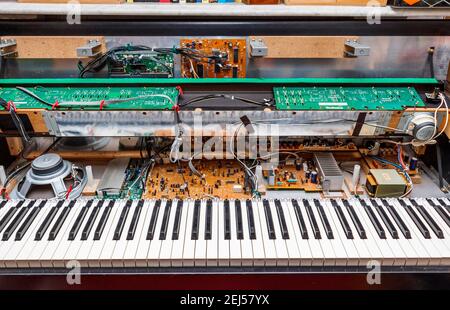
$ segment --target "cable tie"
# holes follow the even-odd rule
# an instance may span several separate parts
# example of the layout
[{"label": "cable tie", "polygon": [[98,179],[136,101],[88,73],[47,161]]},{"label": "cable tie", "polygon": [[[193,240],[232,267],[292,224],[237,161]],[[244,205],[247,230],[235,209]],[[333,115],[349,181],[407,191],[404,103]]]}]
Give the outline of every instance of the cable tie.
[{"label": "cable tie", "polygon": [[178,104],[177,104],[173,106],[172,109],[173,110],[177,112],[181,111],[180,110],[180,108]]},{"label": "cable tie", "polygon": [[14,103],[12,102],[14,101],[8,101],[7,104],[7,110],[10,111],[11,109],[11,107],[14,111],[15,113],[16,111],[16,107]]},{"label": "cable tie", "polygon": [[105,102],[105,100],[101,100],[99,109],[102,110],[104,106]]},{"label": "cable tie", "polygon": [[52,110],[55,110],[59,105],[59,103],[57,99],[54,104],[52,106]]},{"label": "cable tie", "polygon": [[180,96],[183,96],[184,94],[183,90],[182,90],[181,86],[176,86],[176,88],[178,91]]}]

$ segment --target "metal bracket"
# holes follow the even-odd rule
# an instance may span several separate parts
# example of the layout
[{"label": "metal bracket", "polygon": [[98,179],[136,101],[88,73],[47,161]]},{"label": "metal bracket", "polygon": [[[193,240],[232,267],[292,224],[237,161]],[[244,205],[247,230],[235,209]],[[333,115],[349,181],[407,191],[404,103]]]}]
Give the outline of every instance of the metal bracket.
[{"label": "metal bracket", "polygon": [[347,58],[348,57],[369,56],[370,52],[370,47],[365,45],[363,45],[355,40],[346,40],[345,45],[345,49],[344,54]]},{"label": "metal bracket", "polygon": [[263,57],[268,55],[268,48],[262,39],[252,39],[250,42],[250,55],[253,57]]},{"label": "metal bracket", "polygon": [[7,57],[5,56],[15,57],[17,56],[17,52],[16,47],[17,47],[16,42],[16,40],[12,39],[1,39],[0,42],[0,57]]},{"label": "metal bracket", "polygon": [[81,58],[84,57],[94,57],[98,56],[101,52],[100,49],[102,44],[100,41],[96,40],[89,40],[85,46],[79,47],[76,49],[77,55],[77,57]]}]

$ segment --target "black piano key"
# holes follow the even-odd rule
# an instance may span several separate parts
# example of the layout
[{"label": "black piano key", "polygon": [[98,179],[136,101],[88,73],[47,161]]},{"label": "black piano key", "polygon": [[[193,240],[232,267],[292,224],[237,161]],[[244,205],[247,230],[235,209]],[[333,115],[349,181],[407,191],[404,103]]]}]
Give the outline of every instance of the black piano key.
[{"label": "black piano key", "polygon": [[337,215],[339,220],[347,239],[353,239],[353,234],[350,226],[342,210],[337,202],[333,199],[332,198],[331,203]]},{"label": "black piano key", "polygon": [[170,213],[172,205],[172,200],[168,200],[166,203],[165,210],[164,209],[163,217],[161,225],[159,240],[165,240],[166,238],[168,225],[170,217]]},{"label": "black piano key", "polygon": [[101,217],[99,222],[94,233],[94,240],[100,240],[107,222],[108,220],[113,207],[115,205],[114,201],[110,201],[108,205],[104,210]]},{"label": "black piano key", "polygon": [[249,235],[251,240],[255,240],[257,238],[256,235],[256,231],[254,219],[254,215],[253,208],[251,200],[247,199],[246,202],[247,216],[249,231]]},{"label": "black piano key", "polygon": [[231,240],[231,226],[230,211],[229,200],[225,200],[224,203],[224,234],[225,240]]},{"label": "black piano key", "polygon": [[412,204],[416,209],[420,213],[427,223],[431,228],[435,234],[439,239],[443,239],[444,235],[442,230],[432,217],[429,214],[423,206],[417,203],[414,199],[409,199]]},{"label": "black piano key", "polygon": [[128,200],[122,210],[117,224],[114,233],[113,240],[120,240],[125,224],[128,214],[132,204],[132,200]]},{"label": "black piano key", "polygon": [[317,209],[318,209],[319,215],[321,219],[323,225],[325,229],[325,233],[326,233],[328,239],[334,239],[334,237],[332,229],[327,218],[324,210],[323,207],[319,201],[320,200],[314,199],[314,203]]},{"label": "black piano key", "polygon": [[178,240],[179,238],[180,228],[181,220],[183,209],[183,202],[182,200],[178,200],[177,205],[177,207],[175,215],[173,231],[172,236],[172,240]]},{"label": "black piano key", "polygon": [[6,200],[4,200],[0,202],[0,209],[4,207],[7,203],[9,201]]},{"label": "black piano key", "polygon": [[300,207],[297,201],[293,199],[291,201],[296,215],[297,221],[300,231],[302,239],[309,239],[308,233],[304,219],[301,213]]},{"label": "black piano key", "polygon": [[31,201],[26,207],[22,207],[19,211],[19,212],[16,216],[11,222],[9,226],[6,229],[2,237],[2,240],[5,241],[9,240],[9,239],[28,212],[33,206],[35,202],[36,201]]},{"label": "black piano key", "polygon": [[14,206],[10,206],[9,209],[0,221],[0,232],[7,226],[9,222],[13,217],[19,208],[23,205],[24,201],[25,200],[21,200]]},{"label": "black piano key", "polygon": [[93,202],[92,200],[89,200],[81,209],[69,233],[69,235],[68,240],[72,241],[76,239],[75,238],[79,230],[86,215],[88,211],[88,208],[90,208]]},{"label": "black piano key", "polygon": [[375,200],[371,200],[370,202],[374,207],[378,213],[380,217],[384,223],[393,239],[398,239],[399,237],[397,229],[395,227],[390,219],[386,213],[381,207]]},{"label": "black piano key", "polygon": [[277,198],[275,201],[275,207],[277,212],[278,218],[280,225],[282,235],[282,239],[289,239],[289,232],[287,227],[286,220],[284,214],[284,212],[282,208],[281,203]]},{"label": "black piano key", "polygon": [[235,200],[235,208],[236,226],[237,238],[238,240],[242,240],[243,238],[243,228],[242,211],[241,204],[240,200]]},{"label": "black piano key", "polygon": [[386,239],[386,234],[381,224],[378,220],[372,209],[370,208],[364,200],[360,199],[360,202],[366,212],[380,239]]},{"label": "black piano key", "polygon": [[152,213],[150,222],[147,234],[147,240],[153,240],[155,234],[157,218],[158,218],[159,211],[161,204],[161,200],[157,200],[155,203]]},{"label": "black piano key", "polygon": [[28,216],[19,228],[16,234],[15,239],[16,241],[20,241],[23,237],[27,231],[31,224],[32,224],[36,217],[47,202],[48,201],[44,200],[40,202],[40,204],[36,207],[34,207]]},{"label": "black piano key", "polygon": [[424,237],[424,238],[428,239],[432,238],[429,231],[410,205],[407,205],[403,199],[398,200],[400,204],[405,210],[411,218]]},{"label": "black piano key", "polygon": [[101,208],[102,208],[104,201],[105,200],[100,200],[97,204],[93,209],[86,223],[81,235],[81,240],[87,240],[89,235],[91,231],[95,221]]},{"label": "black piano key", "polygon": [[53,206],[41,224],[35,236],[35,241],[40,241],[43,237],[47,230],[57,213],[60,207],[64,204],[64,200],[59,200],[55,207]]},{"label": "black piano key", "polygon": [[409,229],[406,225],[403,220],[393,206],[388,203],[384,198],[382,201],[383,204],[387,209],[396,223],[403,235],[406,239],[411,239],[411,233]]},{"label": "black piano key", "polygon": [[211,240],[212,238],[212,214],[213,210],[212,206],[212,202],[211,200],[207,200],[206,205],[206,209],[205,228],[205,240]]},{"label": "black piano key", "polygon": [[127,240],[133,240],[137,226],[137,225],[139,221],[142,208],[143,208],[144,200],[139,200],[137,205],[133,214],[132,220],[129,227],[127,235]]},{"label": "black piano key", "polygon": [[55,240],[63,224],[67,218],[68,215],[77,201],[73,200],[69,202],[69,203],[61,212],[55,223],[50,231],[48,240],[51,241]]},{"label": "black piano key", "polygon": [[431,199],[427,199],[427,201],[434,209],[439,215],[446,224],[449,228],[450,226],[450,216],[442,207],[442,206],[435,204]]},{"label": "black piano key", "polygon": [[273,218],[271,213],[269,201],[265,199],[263,201],[263,205],[265,214],[266,222],[268,231],[269,239],[276,239],[275,229],[274,227]]},{"label": "black piano key", "polygon": [[347,210],[348,211],[353,223],[354,224],[361,239],[367,239],[367,235],[365,230],[354,209],[353,210],[353,206],[350,205],[347,200],[342,200],[343,203]]},{"label": "black piano key", "polygon": [[443,199],[439,198],[437,199],[438,201],[447,211],[448,212],[450,213],[450,205],[446,203]]},{"label": "black piano key", "polygon": [[314,216],[313,211],[308,201],[309,200],[303,199],[303,204],[306,210],[313,232],[315,239],[321,239],[321,236],[319,228],[316,220]]},{"label": "black piano key", "polygon": [[200,217],[201,205],[201,201],[199,200],[195,200],[194,204],[193,217],[192,228],[191,235],[191,239],[194,240],[198,240],[199,232]]}]

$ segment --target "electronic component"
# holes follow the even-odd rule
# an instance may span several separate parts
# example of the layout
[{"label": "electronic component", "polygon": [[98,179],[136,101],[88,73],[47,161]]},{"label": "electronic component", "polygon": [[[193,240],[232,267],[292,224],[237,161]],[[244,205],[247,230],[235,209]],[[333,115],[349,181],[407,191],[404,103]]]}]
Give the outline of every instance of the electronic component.
[{"label": "electronic component", "polygon": [[406,131],[412,136],[416,139],[420,141],[426,141],[432,138],[435,133],[436,127],[434,116],[429,113],[415,113],[406,125],[407,126]]},{"label": "electronic component", "polygon": [[410,87],[313,87],[274,87],[274,94],[275,102],[278,110],[402,110],[406,107],[424,107],[424,103],[415,89]]},{"label": "electronic component", "polygon": [[415,157],[411,157],[410,161],[409,162],[409,170],[415,170],[417,169],[418,159]]},{"label": "electronic component", "polygon": [[370,195],[377,197],[398,197],[404,194],[407,188],[407,184],[404,178],[394,169],[370,169],[367,177],[366,184],[366,188]]},{"label": "electronic component", "polygon": [[344,178],[343,174],[336,161],[332,153],[328,152],[322,152],[318,153],[314,153],[314,161],[317,168],[320,179],[321,184],[323,189],[329,191],[340,191],[342,188],[344,182]]},{"label": "electronic component", "polygon": [[311,183],[317,184],[318,182],[318,173],[316,171],[312,171],[310,175],[310,179]]},{"label": "electronic component", "polygon": [[110,161],[106,167],[106,169],[97,187],[96,193],[98,197],[104,198],[108,197],[115,196],[119,197],[126,177],[126,173],[130,160],[129,158],[118,158]]},{"label": "electronic component", "polygon": [[180,48],[187,48],[196,51],[192,54],[196,57],[190,57],[186,55],[181,55],[181,73],[182,77],[195,78],[242,78],[246,76],[246,39],[181,39],[180,44]]},{"label": "electronic component", "polygon": [[174,62],[172,53],[160,53],[153,51],[121,51],[113,54],[108,60],[108,72],[110,77],[138,77],[161,78],[169,78],[173,77],[173,72]]}]

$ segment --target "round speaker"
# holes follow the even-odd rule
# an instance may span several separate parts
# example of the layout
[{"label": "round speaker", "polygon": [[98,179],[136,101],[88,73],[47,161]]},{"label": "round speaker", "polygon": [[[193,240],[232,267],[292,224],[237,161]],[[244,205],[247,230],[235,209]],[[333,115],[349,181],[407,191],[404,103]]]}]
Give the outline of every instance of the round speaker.
[{"label": "round speaker", "polygon": [[[11,193],[11,198],[16,199],[24,199],[31,198],[32,191],[41,191],[38,196],[42,199],[50,190],[50,197],[45,198],[63,198],[74,199],[80,196],[87,182],[87,175],[85,169],[74,165],[68,161],[64,160],[57,154],[49,153],[36,158],[32,163],[30,168],[26,173],[24,177],[15,187]],[[69,189],[71,189],[68,195]]]}]

